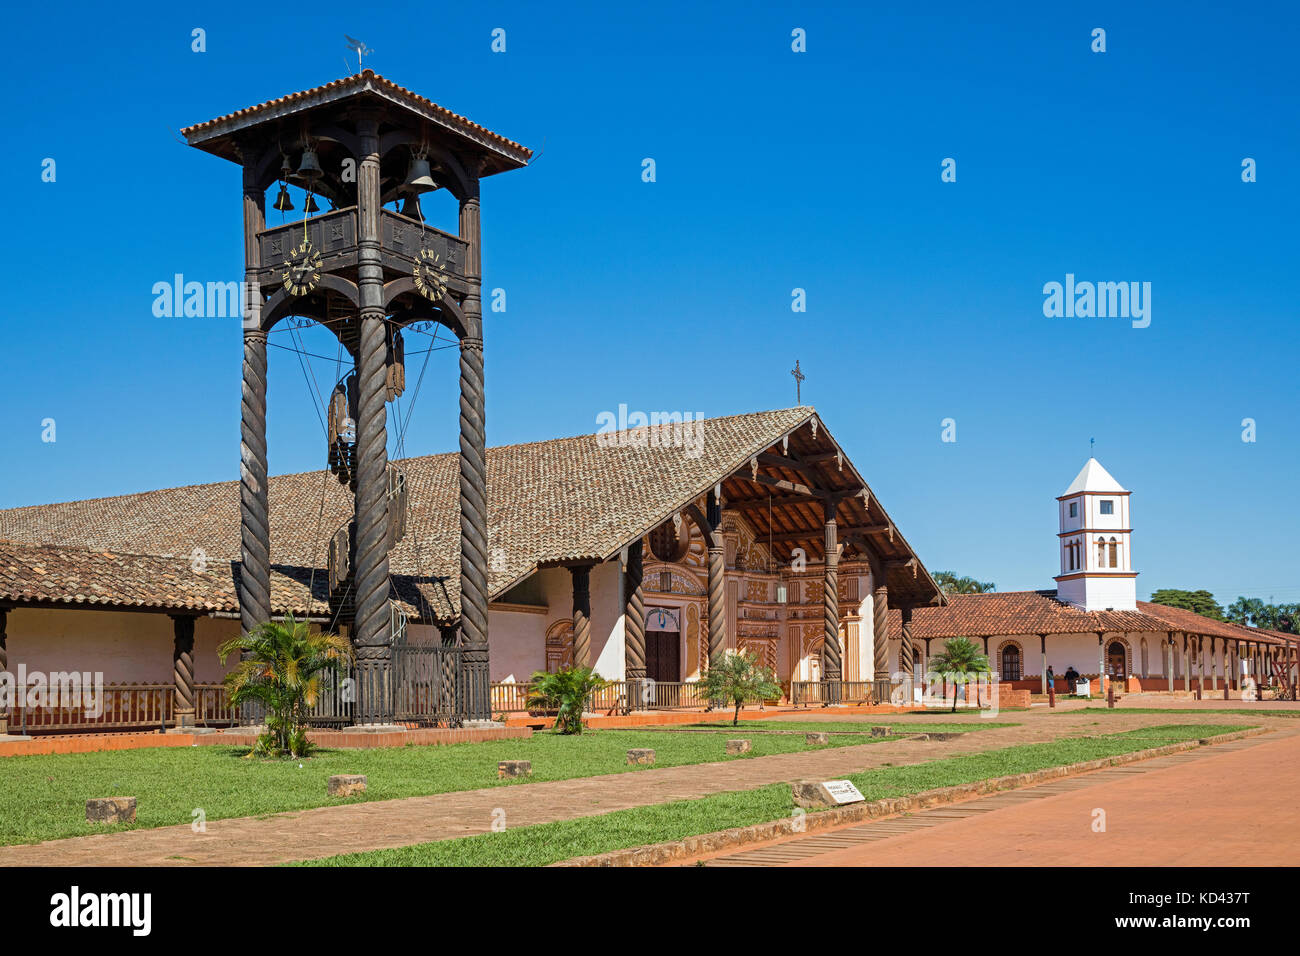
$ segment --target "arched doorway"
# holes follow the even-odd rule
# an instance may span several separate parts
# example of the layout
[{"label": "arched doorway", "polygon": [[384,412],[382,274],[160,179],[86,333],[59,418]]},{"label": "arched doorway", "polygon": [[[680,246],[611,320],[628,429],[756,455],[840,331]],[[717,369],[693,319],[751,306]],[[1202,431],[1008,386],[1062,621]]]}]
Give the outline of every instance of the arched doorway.
[{"label": "arched doorway", "polygon": [[1107,649],[1107,675],[1114,680],[1127,680],[1127,660],[1125,647],[1120,641],[1112,641]]},{"label": "arched doorway", "polygon": [[1015,681],[1022,679],[1022,665],[1020,649],[1016,644],[1009,644],[1003,648],[1001,655],[1001,680],[1008,681]]}]

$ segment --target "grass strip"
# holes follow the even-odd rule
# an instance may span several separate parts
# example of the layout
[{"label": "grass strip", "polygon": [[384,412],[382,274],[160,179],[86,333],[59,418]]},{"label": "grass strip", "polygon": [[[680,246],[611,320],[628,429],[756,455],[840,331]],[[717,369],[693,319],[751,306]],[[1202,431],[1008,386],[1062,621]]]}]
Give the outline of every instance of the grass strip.
[{"label": "grass strip", "polygon": [[[383,800],[497,786],[525,786],[534,782],[643,771],[650,767],[626,765],[626,750],[646,746],[656,750],[656,767],[669,767],[813,750],[800,735],[754,734],[749,754],[728,757],[717,734],[666,735],[633,729],[604,729],[566,738],[545,731],[527,739],[366,750],[320,750],[304,761],[244,759],[248,748],[208,746],[0,758],[0,844],[8,845],[113,831],[191,823],[194,810],[202,810],[207,820],[260,815],[345,803]],[[137,820],[133,825],[88,824],[83,817],[87,798],[131,795],[138,799]],[[326,780],[331,774],[367,774],[367,793],[344,799],[326,797]],[[497,780],[497,762],[508,759],[532,760],[533,776],[516,780]],[[874,741],[868,736],[831,737],[830,747],[856,746]]]},{"label": "grass strip", "polygon": [[[771,821],[787,816],[795,810],[788,784],[774,784],[747,791],[732,792],[466,837],[286,864],[300,866],[541,866],[568,859]],[[1238,725],[1199,724],[1195,725],[1166,725],[1100,737],[1072,738],[1041,744],[1028,744],[908,766],[878,768],[849,776],[868,801],[1102,758],[1244,729]]]}]

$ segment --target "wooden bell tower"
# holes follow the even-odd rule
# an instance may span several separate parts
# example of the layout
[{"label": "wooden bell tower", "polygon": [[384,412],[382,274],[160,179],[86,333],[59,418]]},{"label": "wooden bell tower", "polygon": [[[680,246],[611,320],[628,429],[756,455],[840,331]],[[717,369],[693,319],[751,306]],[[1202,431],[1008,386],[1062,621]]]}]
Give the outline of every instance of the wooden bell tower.
[{"label": "wooden bell tower", "polygon": [[[241,419],[241,625],[247,632],[270,618],[270,550],[267,487],[266,403],[267,333],[289,315],[308,318],[331,330],[350,354],[356,372],[331,400],[330,469],[354,491],[354,517],[331,540],[331,605],[340,623],[348,626],[357,657],[357,723],[391,721],[392,614],[388,554],[404,521],[404,481],[387,462],[386,400],[401,392],[401,331],[413,322],[436,321],[455,333],[460,343],[459,401],[461,570],[459,636],[463,711],[470,719],[488,719],[488,572],[479,185],[483,177],[528,165],[531,151],[370,71],[225,115],[181,131],[190,145],[242,166],[246,294]],[[443,232],[424,223],[419,196],[443,188],[459,201],[459,233]],[[285,182],[297,184],[309,191],[304,219],[277,227],[266,227],[266,192],[279,182],[275,209],[291,206]],[[384,205],[404,200],[401,213]],[[320,212],[315,199],[323,199],[331,208]]]}]

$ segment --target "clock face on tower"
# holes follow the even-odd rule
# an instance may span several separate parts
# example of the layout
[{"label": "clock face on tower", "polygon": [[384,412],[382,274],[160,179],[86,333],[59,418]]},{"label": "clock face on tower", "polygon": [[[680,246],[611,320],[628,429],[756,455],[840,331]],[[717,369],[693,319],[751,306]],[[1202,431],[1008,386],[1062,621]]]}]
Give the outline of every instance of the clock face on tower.
[{"label": "clock face on tower", "polygon": [[309,241],[305,239],[301,244],[289,251],[282,275],[284,288],[292,295],[301,296],[315,289],[321,278],[321,253],[314,249]]},{"label": "clock face on tower", "polygon": [[428,299],[438,302],[446,293],[448,276],[441,262],[440,255],[427,249],[421,249],[419,258],[414,267],[414,279],[417,290]]}]

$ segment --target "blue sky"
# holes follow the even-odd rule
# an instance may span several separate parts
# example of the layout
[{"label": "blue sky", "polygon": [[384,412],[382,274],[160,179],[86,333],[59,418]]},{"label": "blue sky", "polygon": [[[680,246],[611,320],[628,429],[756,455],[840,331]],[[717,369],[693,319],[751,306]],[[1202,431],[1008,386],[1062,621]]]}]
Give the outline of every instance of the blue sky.
[{"label": "blue sky", "polygon": [[[1160,587],[1210,588],[1225,604],[1238,594],[1300,601],[1296,273],[1300,15],[1294,5],[1090,4],[821,5],[653,3],[615,12],[594,4],[359,5],[324,1],[306,6],[140,4],[133,10],[48,3],[8,13],[10,82],[5,85],[7,226],[0,237],[9,289],[0,408],[0,508],[237,477],[240,335],[236,319],[154,319],[152,285],[178,273],[202,281],[241,278],[239,170],[177,142],[177,128],[345,74],[344,32],[373,47],[367,66],[542,153],[531,168],[486,180],[483,193],[485,287],[506,289],[508,312],[487,316],[488,442],[498,444],[595,431],[597,414],[619,406],[729,414],[794,404],[793,361],[807,373],[804,389],[928,566],[994,580],[1002,590],[1051,586],[1056,567],[1055,502],[1090,451],[1131,491],[1140,595]],[[272,473],[321,468],[324,441],[298,357],[272,349],[269,440]],[[1045,318],[1042,287],[1070,273],[1082,280],[1151,282],[1151,326],[1137,330],[1124,318]],[[433,352],[405,441],[412,455],[455,448],[455,351]],[[325,333],[304,336],[310,351],[336,354]],[[791,289],[806,289],[807,313],[791,313]],[[1258,182],[1240,181],[1244,157],[1258,162]],[[942,419],[956,419],[957,442],[940,442]],[[957,160],[957,182],[939,181],[944,158]],[[807,31],[807,53],[791,52],[793,28]],[[506,29],[506,53],[490,51],[492,29]],[[206,30],[207,52],[191,52],[192,28]],[[56,419],[57,441],[41,442],[42,419]],[[1242,442],[1242,418],[1257,421],[1257,442]],[[57,160],[57,181],[41,182],[44,158]],[[1095,27],[1106,29],[1106,53],[1090,50]],[[641,182],[645,157],[656,160],[657,182]]]}]

